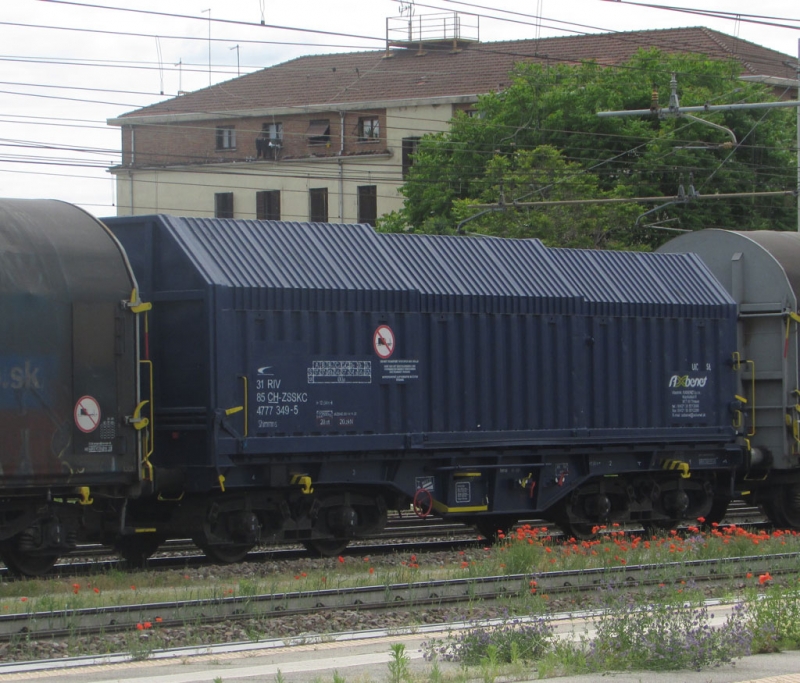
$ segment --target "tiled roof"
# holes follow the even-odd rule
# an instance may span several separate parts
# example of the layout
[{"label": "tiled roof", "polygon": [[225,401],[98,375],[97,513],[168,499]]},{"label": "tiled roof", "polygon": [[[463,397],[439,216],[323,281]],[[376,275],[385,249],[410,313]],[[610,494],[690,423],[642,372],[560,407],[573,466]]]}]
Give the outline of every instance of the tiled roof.
[{"label": "tiled roof", "polygon": [[471,95],[502,89],[510,83],[510,70],[516,62],[571,63],[594,60],[601,65],[613,65],[626,61],[640,48],[655,47],[667,52],[692,52],[715,58],[736,58],[742,63],[742,74],[795,78],[794,57],[722,33],[701,27],[610,33],[474,44],[454,53],[447,47],[429,49],[420,57],[415,48],[392,50],[390,58],[385,58],[385,51],[359,52],[306,56],[128,113],[123,117],[202,113],[218,113],[287,108],[320,107],[324,105]]}]

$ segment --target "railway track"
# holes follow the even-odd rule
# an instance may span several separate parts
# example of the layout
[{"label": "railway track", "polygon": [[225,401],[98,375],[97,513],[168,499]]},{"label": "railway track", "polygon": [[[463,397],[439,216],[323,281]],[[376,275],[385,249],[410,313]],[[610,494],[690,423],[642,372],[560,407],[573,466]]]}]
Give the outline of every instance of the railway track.
[{"label": "railway track", "polygon": [[[474,528],[468,525],[450,522],[446,520],[394,515],[389,518],[386,529],[368,540],[355,542],[343,553],[348,555],[359,554],[379,555],[400,552],[431,552],[451,550],[483,543]],[[81,576],[125,566],[111,547],[99,545],[81,546],[72,554],[64,558],[53,569],[49,575]],[[147,569],[160,570],[201,566],[212,562],[188,539],[168,540],[147,563]],[[262,562],[270,560],[291,560],[307,556],[308,552],[300,545],[260,547],[247,555],[246,562]],[[724,523],[759,528],[769,525],[757,508],[740,503],[732,505]],[[562,535],[557,526],[543,520],[532,519],[519,522],[552,530],[553,537]],[[9,572],[0,565],[0,578],[10,578]]]},{"label": "railway track", "polygon": [[529,594],[535,580],[535,591],[552,595],[595,590],[602,586],[637,587],[660,583],[680,575],[682,581],[707,582],[729,581],[767,572],[774,576],[786,573],[796,573],[800,552],[644,565],[439,580],[346,588],[299,591],[169,602],[161,602],[78,609],[0,615],[0,642],[23,636],[29,640],[129,631],[143,622],[155,623],[159,628],[178,627],[201,620],[205,623],[237,621],[275,616],[285,617],[314,613],[334,613],[341,610],[376,611],[388,609],[410,609],[433,606],[449,606],[480,602],[487,603]]}]

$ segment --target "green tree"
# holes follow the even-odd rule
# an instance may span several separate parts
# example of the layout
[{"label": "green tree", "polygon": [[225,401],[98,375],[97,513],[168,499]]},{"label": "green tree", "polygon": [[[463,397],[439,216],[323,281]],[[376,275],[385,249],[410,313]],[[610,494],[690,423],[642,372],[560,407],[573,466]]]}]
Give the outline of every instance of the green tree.
[{"label": "green tree", "polygon": [[[701,118],[734,131],[736,146],[726,132],[686,117],[597,117],[599,111],[651,108],[655,97],[662,108],[668,105],[671,74],[677,74],[681,106],[776,100],[775,91],[739,80],[740,63],[709,60],[697,55],[667,55],[655,50],[644,50],[617,68],[601,68],[595,64],[543,66],[536,64],[518,64],[509,89],[480,97],[477,116],[456,115],[448,133],[428,136],[421,141],[402,193],[406,199],[403,209],[382,219],[380,229],[443,233],[455,231],[460,222],[480,212],[473,204],[494,204],[504,197],[506,210],[493,210],[463,224],[462,230],[496,235],[538,237],[553,245],[608,248],[651,248],[665,239],[664,232],[642,227],[634,229],[637,217],[658,204],[589,204],[518,208],[520,202],[678,195],[679,187],[707,194],[785,190],[795,186],[794,110],[782,109],[704,113]],[[724,200],[697,200],[667,206],[641,220],[641,224],[669,221],[668,226],[692,230],[713,227],[736,229],[790,229],[796,225],[794,199],[750,197]]]}]

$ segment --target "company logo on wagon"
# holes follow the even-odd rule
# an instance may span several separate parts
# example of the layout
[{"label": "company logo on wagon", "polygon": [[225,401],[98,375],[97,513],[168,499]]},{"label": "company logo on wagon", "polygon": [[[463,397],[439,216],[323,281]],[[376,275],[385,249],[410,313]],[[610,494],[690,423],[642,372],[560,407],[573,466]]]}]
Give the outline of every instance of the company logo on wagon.
[{"label": "company logo on wagon", "polygon": [[674,388],[700,388],[705,387],[707,380],[707,376],[699,377],[691,377],[688,375],[679,375],[675,374],[670,378],[668,387]]}]

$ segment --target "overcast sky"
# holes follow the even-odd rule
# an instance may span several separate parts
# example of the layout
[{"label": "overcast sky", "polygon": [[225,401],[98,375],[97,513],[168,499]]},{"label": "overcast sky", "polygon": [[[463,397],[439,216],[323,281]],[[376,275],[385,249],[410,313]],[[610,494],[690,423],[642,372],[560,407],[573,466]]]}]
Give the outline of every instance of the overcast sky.
[{"label": "overcast sky", "polygon": [[[0,197],[53,197],[78,204],[99,217],[116,214],[114,183],[107,169],[119,162],[120,129],[108,126],[105,120],[176,95],[179,90],[192,91],[237,76],[237,66],[243,74],[306,54],[383,48],[387,18],[399,16],[400,2],[391,0],[0,0]],[[449,11],[480,13],[480,39],[486,41],[688,26],[706,26],[796,56],[800,37],[800,7],[792,0],[753,2],[749,0],[663,0],[666,6],[742,13],[742,20],[720,20],[699,15],[605,0],[474,0],[470,2],[428,0],[416,3],[415,15]],[[790,27],[772,27],[766,23],[784,24]],[[763,17],[752,23],[754,12]]]}]

